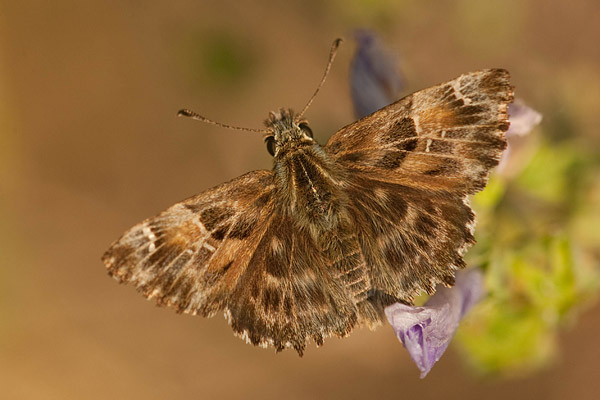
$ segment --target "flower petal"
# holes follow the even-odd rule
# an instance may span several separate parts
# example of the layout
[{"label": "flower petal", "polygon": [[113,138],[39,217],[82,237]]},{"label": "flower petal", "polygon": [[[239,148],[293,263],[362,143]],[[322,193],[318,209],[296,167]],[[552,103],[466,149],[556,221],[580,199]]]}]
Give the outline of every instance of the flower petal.
[{"label": "flower petal", "polygon": [[396,67],[397,63],[391,51],[384,47],[379,39],[373,32],[366,30],[356,30],[354,36],[358,46],[351,67],[351,93],[356,118],[360,118],[370,114],[400,98],[400,93],[404,87],[404,79]]},{"label": "flower petal", "polygon": [[509,139],[512,135],[521,136],[529,133],[534,127],[540,123],[542,119],[542,115],[533,109],[529,107],[520,99],[517,99],[512,103],[508,107],[510,126],[506,134]]},{"label": "flower petal", "polygon": [[514,103],[510,104],[508,109],[510,126],[506,134],[508,145],[506,150],[503,154],[497,169],[499,173],[506,176],[510,175],[509,170],[518,168],[511,168],[511,164],[518,167],[517,163],[523,165],[523,160],[515,161],[514,153],[518,153],[519,148],[523,146],[524,142],[523,137],[527,135],[534,127],[540,123],[542,119],[542,115],[533,109],[529,107],[520,99],[516,99]]},{"label": "flower petal", "polygon": [[386,308],[385,313],[398,338],[403,344],[421,372],[421,378],[425,377],[434,365],[442,356],[455,333],[460,321],[469,310],[483,296],[483,275],[479,269],[470,269],[456,273],[456,285],[452,288],[440,287],[423,307],[408,306],[400,303],[396,303]]}]

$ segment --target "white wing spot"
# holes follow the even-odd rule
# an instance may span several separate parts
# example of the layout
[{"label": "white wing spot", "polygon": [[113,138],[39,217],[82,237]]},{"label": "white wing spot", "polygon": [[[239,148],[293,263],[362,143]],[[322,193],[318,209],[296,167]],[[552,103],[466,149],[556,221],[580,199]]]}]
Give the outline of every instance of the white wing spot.
[{"label": "white wing spot", "polygon": [[427,142],[425,152],[430,152],[430,146],[432,143],[432,139],[428,139]]},{"label": "white wing spot", "polygon": [[144,226],[142,230],[142,233],[150,240],[155,240],[156,238],[156,237],[150,228],[146,226]]},{"label": "white wing spot", "polygon": [[472,100],[463,95],[461,91],[460,90],[460,85],[458,81],[454,81],[452,86],[455,91],[455,95],[457,98],[458,99],[462,99],[465,105],[469,105],[472,101]]},{"label": "white wing spot", "polygon": [[380,200],[386,201],[389,199],[388,195],[388,191],[379,187],[376,187],[374,191],[375,196]]},{"label": "white wing spot", "polygon": [[277,253],[281,250],[282,244],[280,240],[275,236],[273,236],[271,243],[272,252]]},{"label": "white wing spot", "polygon": [[445,138],[446,132],[445,130],[442,130],[441,134],[441,138]]},{"label": "white wing spot", "polygon": [[199,219],[195,219],[194,221],[199,228],[203,236],[207,237],[209,233],[208,232],[205,227]]},{"label": "white wing spot", "polygon": [[114,256],[111,256],[110,258],[105,261],[106,264],[108,268],[112,267],[116,259]]},{"label": "white wing spot", "polygon": [[248,330],[244,330],[240,335],[241,336],[239,337],[247,343],[251,343],[248,332]]},{"label": "white wing spot", "polygon": [[229,309],[225,309],[224,314],[225,319],[227,320],[228,324],[231,324],[232,320],[231,311]]},{"label": "white wing spot", "polygon": [[144,226],[142,230],[142,232],[149,242],[148,248],[149,252],[154,252],[156,249],[155,241],[157,238],[156,236],[149,227],[145,226]]},{"label": "white wing spot", "polygon": [[208,243],[204,242],[206,243],[203,243],[203,247],[212,252],[214,252],[216,250],[215,247],[214,247]]},{"label": "white wing spot", "polygon": [[417,115],[413,117],[413,119],[415,126],[415,130],[418,135],[420,135],[422,132],[422,128],[420,127],[419,116]]}]

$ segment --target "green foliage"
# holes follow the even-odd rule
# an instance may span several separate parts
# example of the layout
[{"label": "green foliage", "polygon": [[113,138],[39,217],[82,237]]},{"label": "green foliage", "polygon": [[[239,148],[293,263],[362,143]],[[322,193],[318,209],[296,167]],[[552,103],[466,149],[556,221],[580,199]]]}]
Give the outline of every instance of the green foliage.
[{"label": "green foliage", "polygon": [[233,86],[249,80],[255,71],[257,63],[257,57],[256,50],[245,37],[222,31],[207,31],[203,30],[190,34],[182,51],[185,55],[186,59],[185,65],[189,68],[188,72],[190,81],[197,81],[198,86],[205,87],[209,85],[222,86]]},{"label": "green foliage", "polygon": [[[496,175],[486,190],[475,197],[473,201],[481,223],[478,227],[478,244],[470,255],[470,263],[482,266],[486,271],[487,297],[472,312],[461,326],[457,338],[470,363],[477,370],[484,373],[512,375],[534,370],[549,364],[556,352],[557,336],[561,328],[574,319],[583,307],[593,300],[600,286],[600,274],[598,268],[597,246],[580,246],[583,229],[572,229],[572,221],[579,218],[581,210],[588,210],[595,199],[590,186],[600,171],[581,150],[577,151],[566,142],[558,144],[543,143],[515,179],[506,180]],[[600,226],[600,220],[598,212],[593,223],[588,214],[586,221],[589,226]]]}]

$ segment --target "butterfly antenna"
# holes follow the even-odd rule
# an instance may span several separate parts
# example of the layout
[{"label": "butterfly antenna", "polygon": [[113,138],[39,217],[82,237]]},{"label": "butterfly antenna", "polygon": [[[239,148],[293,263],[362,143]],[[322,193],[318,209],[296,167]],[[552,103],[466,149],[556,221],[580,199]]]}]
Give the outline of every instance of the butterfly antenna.
[{"label": "butterfly antenna", "polygon": [[333,43],[329,55],[329,59],[322,78],[314,93],[312,95],[303,109],[297,117],[298,119],[302,117],[312,103],[314,99],[323,85],[327,77],[332,65],[336,55],[339,46],[344,39],[338,38]]},{"label": "butterfly antenna", "polygon": [[245,131],[252,132],[267,133],[271,131],[263,129],[258,129],[239,127],[221,123],[214,121],[202,116],[195,112],[188,109],[183,109],[178,112],[177,116],[183,116],[187,117],[227,129]]}]

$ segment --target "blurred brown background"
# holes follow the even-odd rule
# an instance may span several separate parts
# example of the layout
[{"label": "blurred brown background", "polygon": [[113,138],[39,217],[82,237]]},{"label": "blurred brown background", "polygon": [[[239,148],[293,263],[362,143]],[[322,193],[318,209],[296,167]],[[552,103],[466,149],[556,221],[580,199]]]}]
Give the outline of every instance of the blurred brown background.
[{"label": "blurred brown background", "polygon": [[[545,133],[558,135],[574,131],[588,146],[598,146],[600,119],[600,3],[593,1],[506,0],[480,1],[255,1],[22,1],[0,1],[0,397],[8,399],[49,399],[318,398],[595,399],[600,397],[600,307],[591,308],[560,338],[561,354],[552,366],[532,376],[509,379],[482,379],[472,374],[452,347],[424,381],[388,325],[374,332],[359,328],[348,339],[328,339],[322,349],[309,348],[301,360],[292,350],[279,354],[247,345],[235,337],[222,317],[205,320],[154,307],[131,288],[118,285],[107,276],[99,256],[126,228],[184,198],[253,169],[270,168],[271,160],[259,135],[220,129],[174,116],[179,108],[189,107],[221,122],[259,128],[268,111],[283,106],[301,108],[320,79],[331,41],[340,35],[350,39],[353,28],[375,28],[400,55],[411,91],[484,67],[505,67],[511,71],[518,96],[544,115]],[[347,72],[355,43],[348,39],[341,49],[328,81],[307,115],[321,144],[338,128],[352,121]]]}]

